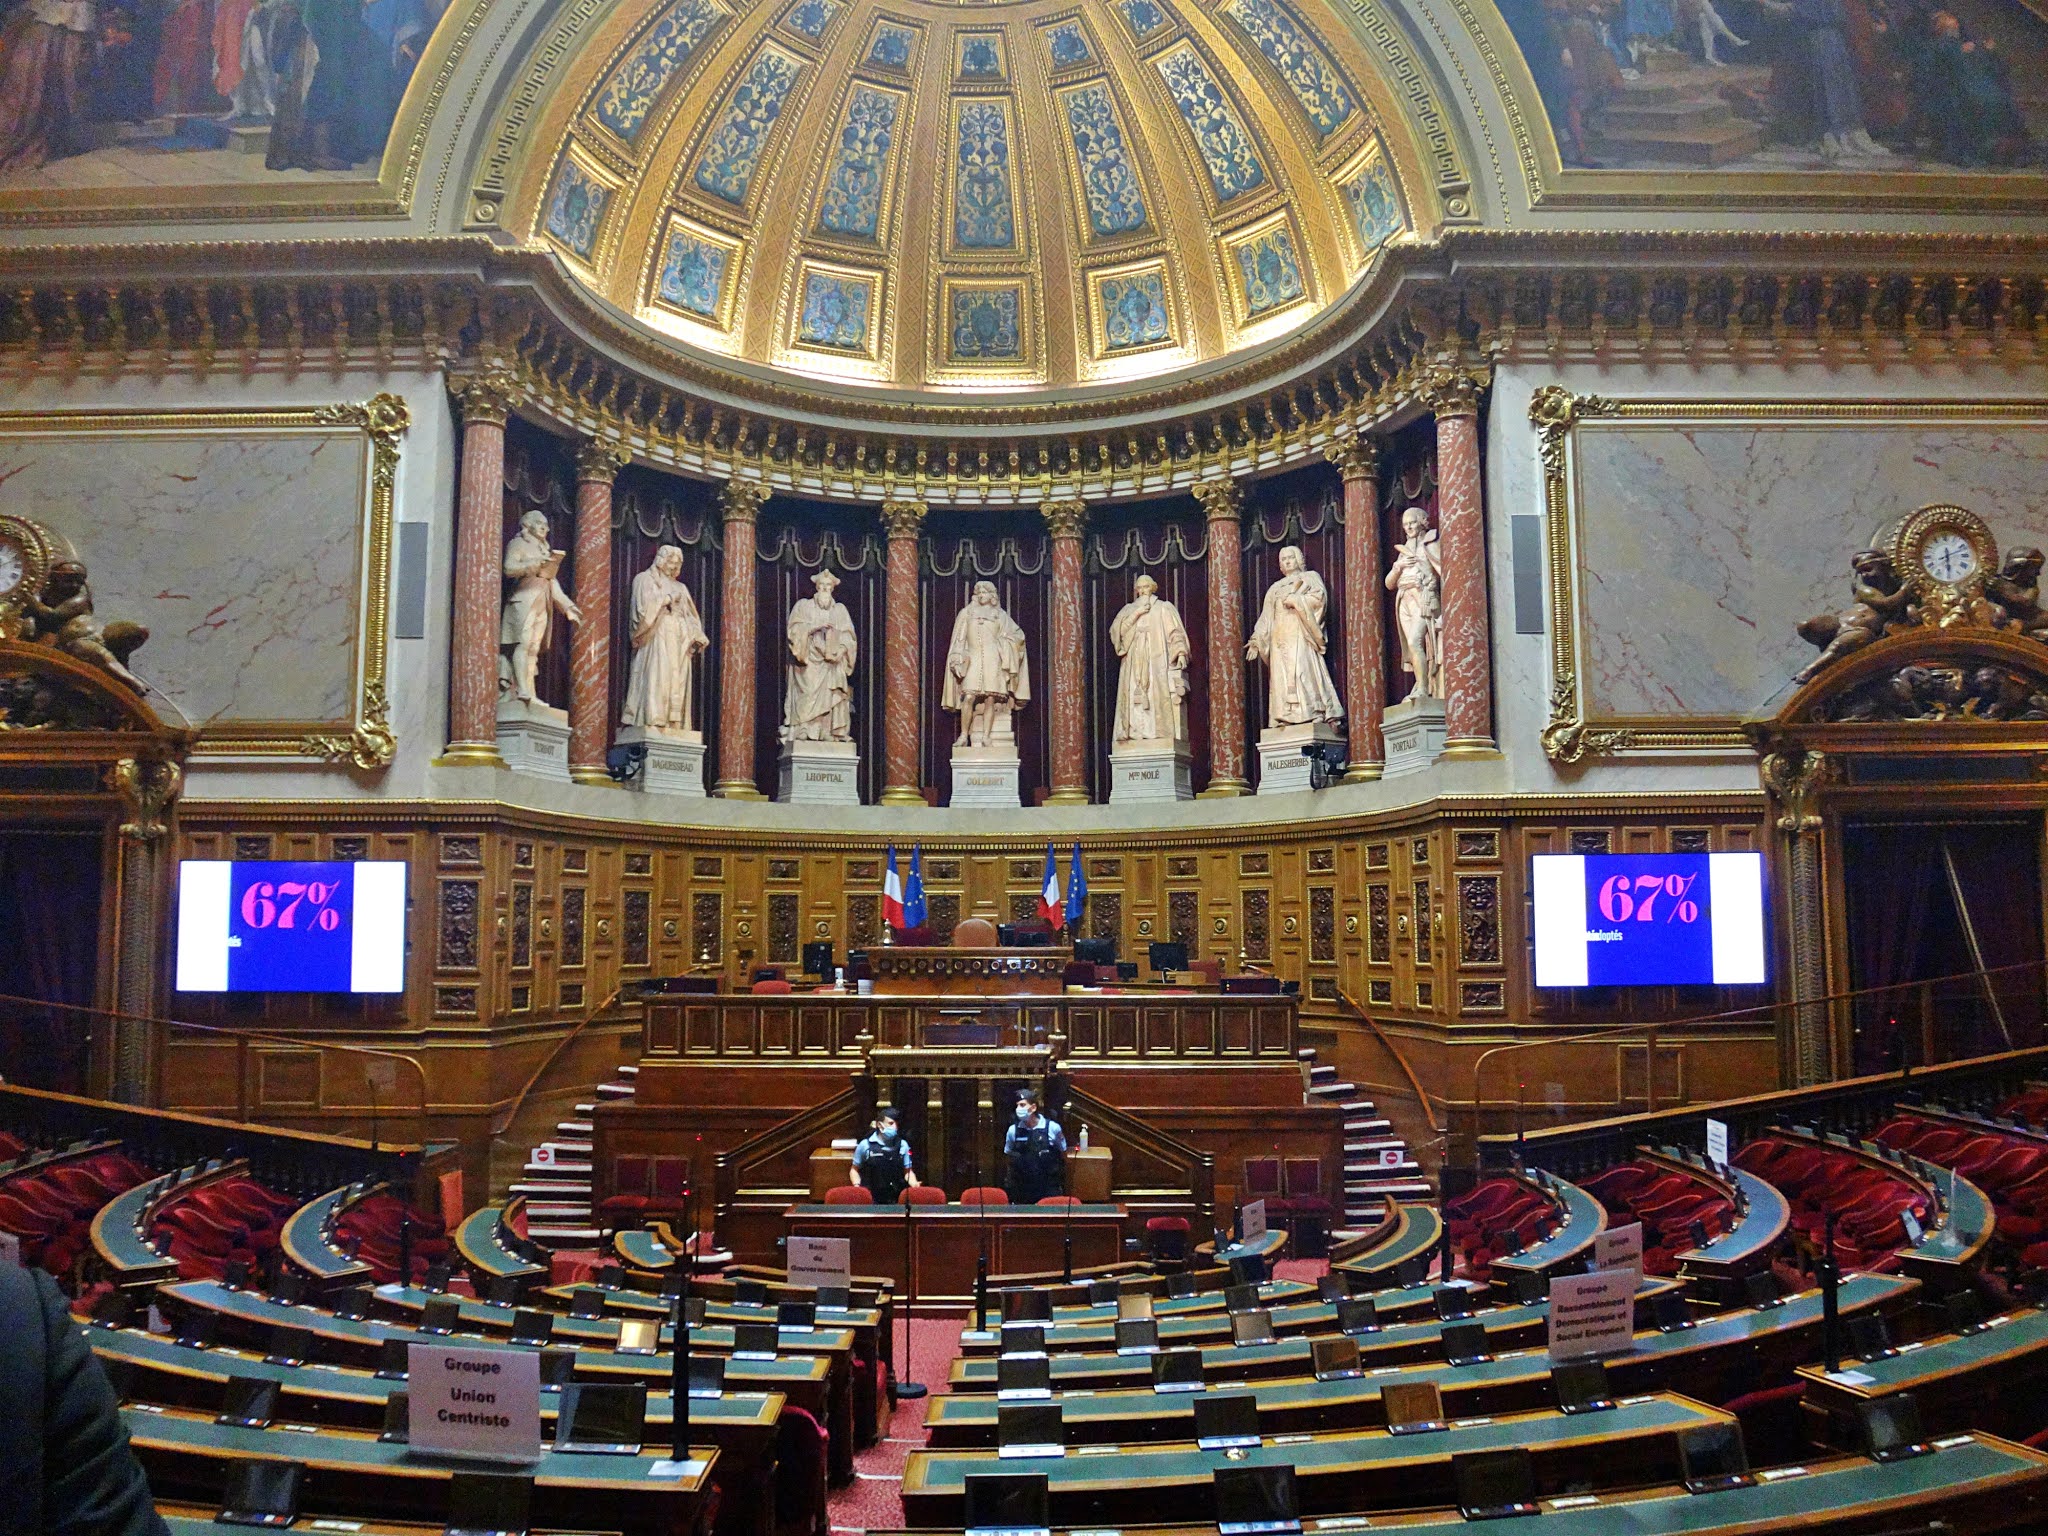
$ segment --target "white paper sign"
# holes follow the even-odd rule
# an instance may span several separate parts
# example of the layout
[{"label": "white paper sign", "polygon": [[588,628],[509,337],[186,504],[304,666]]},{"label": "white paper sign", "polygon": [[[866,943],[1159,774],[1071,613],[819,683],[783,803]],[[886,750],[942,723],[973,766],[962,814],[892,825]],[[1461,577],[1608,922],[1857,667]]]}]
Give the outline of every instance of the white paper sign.
[{"label": "white paper sign", "polygon": [[1643,1231],[1640,1222],[1607,1229],[1595,1236],[1593,1248],[1593,1261],[1596,1270],[1631,1268],[1640,1275],[1643,1265]]},{"label": "white paper sign", "polygon": [[1398,1167],[1402,1161],[1404,1153],[1401,1148],[1384,1148],[1379,1151],[1379,1166],[1386,1168]]},{"label": "white paper sign", "polygon": [[792,1236],[787,1240],[788,1278],[792,1285],[823,1289],[828,1287],[850,1288],[851,1278],[850,1240],[845,1238]]},{"label": "white paper sign", "polygon": [[1709,1118],[1706,1122],[1706,1149],[1709,1162],[1718,1167],[1727,1167],[1729,1163],[1729,1133],[1727,1123]]},{"label": "white paper sign", "polygon": [[409,1351],[409,1443],[413,1450],[453,1456],[529,1464],[540,1457],[539,1352],[530,1350],[464,1348],[414,1342]]},{"label": "white paper sign", "polygon": [[1249,1243],[1265,1235],[1267,1230],[1266,1202],[1262,1199],[1241,1206],[1239,1220],[1240,1243]]},{"label": "white paper sign", "polygon": [[1632,1346],[1636,1272],[1627,1268],[1567,1276],[1555,1276],[1550,1280],[1548,1322],[1548,1355],[1553,1360],[1567,1360],[1628,1351]]}]

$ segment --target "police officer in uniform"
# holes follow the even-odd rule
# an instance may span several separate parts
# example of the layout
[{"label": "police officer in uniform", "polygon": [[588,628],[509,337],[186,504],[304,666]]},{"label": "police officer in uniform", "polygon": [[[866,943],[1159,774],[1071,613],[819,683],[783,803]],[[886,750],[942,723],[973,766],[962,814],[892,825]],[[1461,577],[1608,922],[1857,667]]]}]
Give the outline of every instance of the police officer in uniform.
[{"label": "police officer in uniform", "polygon": [[1062,1127],[1044,1114],[1037,1092],[1028,1089],[1021,1093],[1016,1105],[1014,1123],[1005,1131],[1004,1152],[1009,1164],[1006,1187],[1014,1204],[1033,1204],[1042,1199],[1064,1193],[1064,1161],[1067,1145]]},{"label": "police officer in uniform", "polygon": [[909,1144],[902,1139],[897,1111],[892,1108],[883,1108],[874,1118],[870,1135],[859,1142],[853,1152],[851,1178],[853,1185],[868,1187],[876,1204],[901,1204],[904,1189],[918,1187],[920,1183],[912,1165],[912,1153]]}]

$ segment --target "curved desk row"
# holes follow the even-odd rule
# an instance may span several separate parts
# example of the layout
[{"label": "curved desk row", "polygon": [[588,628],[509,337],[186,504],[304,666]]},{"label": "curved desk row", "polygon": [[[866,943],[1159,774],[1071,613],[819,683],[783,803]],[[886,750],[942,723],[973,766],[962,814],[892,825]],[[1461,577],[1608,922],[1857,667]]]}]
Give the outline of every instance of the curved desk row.
[{"label": "curved desk row", "polygon": [[[1938,1442],[1935,1454],[1882,1465],[1860,1457],[1822,1460],[1773,1470],[1753,1486],[1695,1497],[1675,1485],[1546,1500],[1537,1524],[1543,1536],[1861,1536],[1875,1530],[1942,1529],[1962,1535],[2048,1525],[2048,1455],[1978,1433]],[[1408,1512],[1305,1520],[1306,1536],[1347,1536],[1356,1531],[1398,1530],[1404,1536],[1471,1536],[1474,1527],[1453,1510],[1416,1510]],[[1214,1524],[1091,1529],[1085,1536],[1214,1536]],[[1084,1536],[1080,1531],[1056,1530],[1053,1536]],[[870,1532],[870,1536],[910,1536],[906,1533]],[[205,1536],[179,1530],[174,1536]]]},{"label": "curved desk row", "polygon": [[278,1240],[286,1258],[309,1277],[317,1294],[372,1278],[372,1266],[341,1251],[331,1240],[332,1225],[348,1208],[387,1186],[351,1185],[323,1194],[299,1207],[284,1223]]},{"label": "curved desk row", "polygon": [[[450,1463],[417,1457],[406,1446],[385,1444],[371,1434],[276,1425],[262,1430],[220,1425],[210,1416],[127,1407],[122,1411],[133,1447],[148,1474],[152,1490],[174,1498],[217,1498],[223,1489],[225,1464],[241,1458],[277,1458],[302,1462],[308,1469],[301,1503],[310,1511],[343,1513],[365,1509],[405,1517],[446,1517]],[[535,1520],[567,1528],[609,1527],[631,1536],[669,1536],[701,1525],[718,1452],[708,1446],[692,1450],[692,1462],[704,1465],[686,1475],[656,1478],[649,1473],[664,1452],[629,1457],[544,1451],[533,1468]]]},{"label": "curved desk row", "polygon": [[1839,1371],[1829,1372],[1821,1365],[1803,1365],[1797,1373],[1806,1385],[1805,1400],[1814,1417],[1813,1427],[1832,1443],[1847,1444],[1858,1402],[1905,1392],[1914,1394],[1926,1431],[1936,1434],[1978,1424],[2024,1436],[2038,1431],[2048,1387],[2048,1309],[2030,1308],[1991,1319],[1982,1333],[1947,1333],[1900,1346],[1897,1355],[1874,1361],[1844,1360]]},{"label": "curved desk row", "polygon": [[[1550,1411],[1454,1421],[1444,1432],[1396,1436],[1382,1430],[1265,1437],[1260,1445],[1239,1451],[1203,1450],[1191,1442],[1133,1447],[1094,1445],[1062,1457],[1030,1460],[1029,1470],[1047,1475],[1055,1522],[1153,1517],[1194,1520],[1212,1506],[1212,1473],[1224,1465],[1292,1466],[1304,1515],[1453,1502],[1450,1460],[1457,1453],[1525,1447],[1534,1454],[1539,1485],[1550,1492],[1592,1481],[1595,1486],[1618,1487],[1671,1480],[1678,1473],[1677,1435],[1687,1428],[1733,1421],[1724,1411],[1675,1395],[1659,1394],[1625,1401],[1612,1410],[1578,1417]],[[999,1460],[993,1451],[924,1450],[910,1455],[902,1490],[907,1524],[947,1527],[961,1523],[966,1476],[1022,1469],[1023,1463]]]},{"label": "curved desk row", "polygon": [[1441,1242],[1443,1232],[1442,1213],[1433,1205],[1401,1204],[1390,1230],[1367,1250],[1332,1265],[1333,1269],[1372,1281],[1392,1282],[1395,1270],[1419,1262],[1426,1265],[1434,1256]]},{"label": "curved desk row", "polygon": [[452,1238],[457,1255],[476,1281],[485,1286],[493,1279],[510,1278],[524,1279],[550,1275],[550,1267],[529,1261],[508,1246],[505,1236],[525,1197],[516,1197],[503,1205],[487,1205],[473,1212],[457,1225]]}]

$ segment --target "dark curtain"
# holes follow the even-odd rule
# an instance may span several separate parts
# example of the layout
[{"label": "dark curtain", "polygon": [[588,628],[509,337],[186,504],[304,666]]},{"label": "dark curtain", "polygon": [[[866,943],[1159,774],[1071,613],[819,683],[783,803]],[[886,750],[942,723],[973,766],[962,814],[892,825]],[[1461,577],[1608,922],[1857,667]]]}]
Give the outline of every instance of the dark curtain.
[{"label": "dark curtain", "polygon": [[[1929,1063],[1922,1039],[1922,998],[1916,983],[1973,971],[1972,933],[1987,972],[2023,966],[1989,978],[2016,1048],[2042,1043],[2042,918],[2038,820],[2000,820],[1983,823],[1852,821],[1844,827],[1844,882],[1847,893],[1852,988],[1894,988],[1855,1000],[1855,1071],[1869,1074]],[[1949,1060],[2008,1048],[1981,982],[1968,977],[1934,986],[1934,1061]],[[1959,906],[1948,874],[1951,859],[1963,903]]]},{"label": "dark curtain", "polygon": [[1085,660],[1088,691],[1089,784],[1092,800],[1105,801],[1109,795],[1108,756],[1114,725],[1116,689],[1121,663],[1110,641],[1110,627],[1118,611],[1134,597],[1133,585],[1141,574],[1153,577],[1162,598],[1175,604],[1183,619],[1191,645],[1188,710],[1195,790],[1207,786],[1209,732],[1207,712],[1208,622],[1206,527],[1199,507],[1189,498],[1180,498],[1108,509],[1092,517],[1085,552],[1083,586]]},{"label": "dark curtain", "polygon": [[[1328,591],[1325,659],[1341,698],[1344,687],[1344,646],[1342,613],[1346,578],[1343,560],[1343,486],[1336,468],[1319,464],[1248,484],[1243,534],[1244,642],[1257,623],[1267,589],[1279,575],[1279,551],[1290,544],[1301,548],[1308,568],[1320,575]],[[1258,769],[1256,742],[1267,721],[1267,679],[1264,664],[1247,660],[1246,717],[1249,770],[1256,784]]]},{"label": "dark curtain", "polygon": [[1049,538],[1036,511],[956,513],[934,510],[925,523],[920,586],[920,623],[924,684],[924,777],[926,785],[939,787],[939,804],[951,802],[951,749],[959,728],[959,716],[941,709],[947,654],[954,623],[979,580],[994,582],[1001,605],[1024,631],[1032,697],[1012,716],[1020,759],[1020,794],[1025,807],[1041,803],[1050,785],[1047,716],[1050,701],[1047,610],[1050,582]]},{"label": "dark curtain", "polygon": [[853,677],[853,736],[860,753],[859,785],[862,803],[873,804],[882,786],[884,669],[881,648],[884,634],[885,554],[879,524],[872,509],[776,497],[764,504],[757,527],[757,670],[755,772],[757,787],[773,799],[779,782],[779,734],[785,705],[788,659],[786,624],[794,603],[813,594],[813,580],[819,569],[830,569],[840,580],[834,596],[850,610],[859,651]]},{"label": "dark curtain", "polygon": [[[98,831],[0,830],[0,995],[87,1007],[95,1005],[100,934],[103,839]],[[0,1049],[5,1051],[4,1072],[9,1082],[75,1094],[86,1089],[91,1027],[87,1016],[0,1001]]]},{"label": "dark curtain", "polygon": [[[673,543],[683,551],[681,578],[696,603],[713,647],[697,660],[694,681],[695,723],[708,744],[717,742],[719,729],[718,642],[723,605],[723,530],[718,486],[633,466],[622,470],[614,486],[610,643],[610,725],[617,730],[631,667],[631,595],[633,580],[652,564],[656,549]],[[715,750],[706,752],[715,773]]]},{"label": "dark curtain", "polygon": [[1384,587],[1385,567],[1391,564],[1391,553],[1404,539],[1401,517],[1409,506],[1420,506],[1430,515],[1430,528],[1438,527],[1434,418],[1421,418],[1388,437],[1383,448],[1379,481],[1381,547],[1384,554],[1382,571],[1366,575],[1374,584],[1381,604],[1386,684],[1385,697],[1391,705],[1405,699],[1413,681],[1402,667],[1399,635],[1395,626],[1393,595]]},{"label": "dark curtain", "polygon": [[[537,508],[548,516],[553,547],[568,552],[558,576],[564,591],[574,596],[575,445],[514,416],[506,425],[504,521],[500,549],[517,533],[522,516]],[[537,668],[536,689],[540,699],[559,710],[568,708],[570,624],[557,612],[552,623],[547,646]]]},{"label": "dark curtain", "polygon": [[2011,1040],[2010,1047],[1987,1008],[1975,1052],[2033,1047],[2043,1043],[2042,915],[2039,850],[2041,829],[2038,818],[2021,821],[1972,822],[1944,826],[1940,833],[1952,858],[1957,884],[1987,972],[1997,973],[1991,979]]}]

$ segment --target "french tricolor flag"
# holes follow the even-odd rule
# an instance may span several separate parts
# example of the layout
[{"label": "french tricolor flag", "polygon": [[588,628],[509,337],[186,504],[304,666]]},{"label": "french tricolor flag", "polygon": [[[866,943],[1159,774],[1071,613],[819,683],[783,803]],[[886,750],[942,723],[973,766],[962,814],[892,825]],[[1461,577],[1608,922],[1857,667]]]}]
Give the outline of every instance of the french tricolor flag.
[{"label": "french tricolor flag", "polygon": [[888,846],[883,895],[884,919],[889,926],[900,931],[906,927],[902,884],[899,876],[895,851],[893,845]]},{"label": "french tricolor flag", "polygon": [[1038,914],[1056,930],[1063,929],[1066,919],[1065,904],[1054,851],[1050,842],[1047,849],[1042,886],[1038,906]]}]

